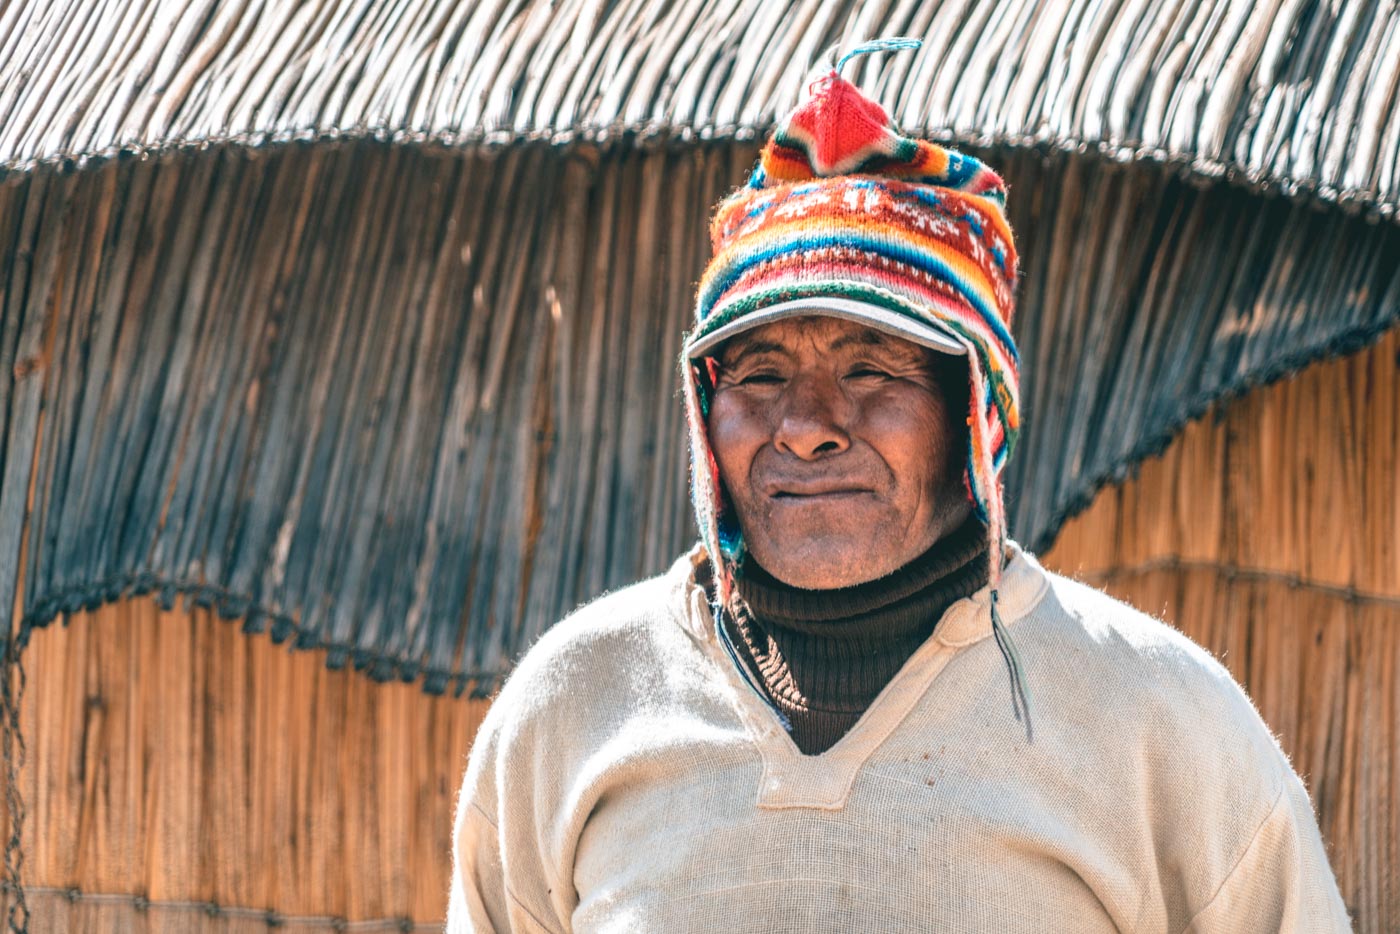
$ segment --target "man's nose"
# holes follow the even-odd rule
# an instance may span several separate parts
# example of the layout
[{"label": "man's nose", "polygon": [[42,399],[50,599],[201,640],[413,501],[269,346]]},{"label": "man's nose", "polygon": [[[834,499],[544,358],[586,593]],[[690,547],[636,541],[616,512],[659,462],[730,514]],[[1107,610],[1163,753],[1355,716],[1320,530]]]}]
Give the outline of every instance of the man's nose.
[{"label": "man's nose", "polygon": [[845,425],[845,403],[833,381],[818,378],[798,377],[790,381],[781,401],[773,441],[776,448],[805,460],[811,460],[839,453],[849,448],[850,438]]}]

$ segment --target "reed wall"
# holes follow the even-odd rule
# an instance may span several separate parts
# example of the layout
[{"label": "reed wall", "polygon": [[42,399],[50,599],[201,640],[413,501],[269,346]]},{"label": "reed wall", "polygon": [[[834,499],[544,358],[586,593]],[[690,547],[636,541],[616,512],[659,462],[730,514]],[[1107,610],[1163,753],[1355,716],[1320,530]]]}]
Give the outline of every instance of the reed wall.
[{"label": "reed wall", "polygon": [[417,684],[379,683],[351,670],[328,670],[321,651],[294,651],[198,608],[163,611],[148,597],[125,600],[44,631],[26,651],[27,683],[23,714],[28,763],[21,780],[28,813],[24,878],[35,931],[267,931],[271,920],[294,930],[337,930],[344,921],[359,922],[353,930],[439,929],[446,905],[452,810],[466,754],[487,702],[427,695]]}]

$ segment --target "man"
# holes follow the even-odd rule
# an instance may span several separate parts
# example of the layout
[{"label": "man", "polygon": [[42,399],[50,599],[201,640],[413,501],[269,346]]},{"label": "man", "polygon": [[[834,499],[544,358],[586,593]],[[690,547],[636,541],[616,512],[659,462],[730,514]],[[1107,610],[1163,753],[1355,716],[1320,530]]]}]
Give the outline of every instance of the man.
[{"label": "man", "polygon": [[1340,931],[1349,926],[1304,787],[1248,699],[1218,662],[1177,632],[1091,589],[1049,573],[1006,537],[998,475],[1019,431],[1016,352],[1009,333],[1017,264],[999,177],[976,160],[896,132],[881,109],[832,72],[774,134],[749,182],[719,207],[711,230],[716,252],[702,280],[683,365],[700,544],[664,575],[597,600],[554,628],[527,654],[499,695],[474,744],[458,805],[450,931]]}]

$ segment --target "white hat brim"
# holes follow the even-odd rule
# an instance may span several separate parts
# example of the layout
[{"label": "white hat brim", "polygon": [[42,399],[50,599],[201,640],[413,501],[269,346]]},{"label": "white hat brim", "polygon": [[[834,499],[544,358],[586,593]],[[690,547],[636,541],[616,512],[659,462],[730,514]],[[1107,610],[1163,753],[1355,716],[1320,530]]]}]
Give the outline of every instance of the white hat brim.
[{"label": "white hat brim", "polygon": [[685,349],[688,358],[694,359],[707,356],[710,351],[736,335],[759,326],[790,318],[806,316],[824,316],[845,319],[950,355],[966,355],[966,347],[948,330],[934,323],[918,320],[884,307],[846,298],[817,296],[792,300],[773,305],[743,316],[688,344]]}]

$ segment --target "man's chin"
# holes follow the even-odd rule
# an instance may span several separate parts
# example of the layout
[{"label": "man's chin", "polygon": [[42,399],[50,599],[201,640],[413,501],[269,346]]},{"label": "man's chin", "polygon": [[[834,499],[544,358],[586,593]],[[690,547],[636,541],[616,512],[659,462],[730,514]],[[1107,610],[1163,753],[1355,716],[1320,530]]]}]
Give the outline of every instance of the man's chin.
[{"label": "man's chin", "polygon": [[805,537],[799,540],[785,539],[789,544],[763,549],[761,554],[756,549],[753,556],[770,575],[792,587],[811,590],[827,590],[855,586],[881,577],[896,569],[900,564],[879,561],[880,552],[886,550],[875,542],[866,540],[853,541],[848,534]]}]

